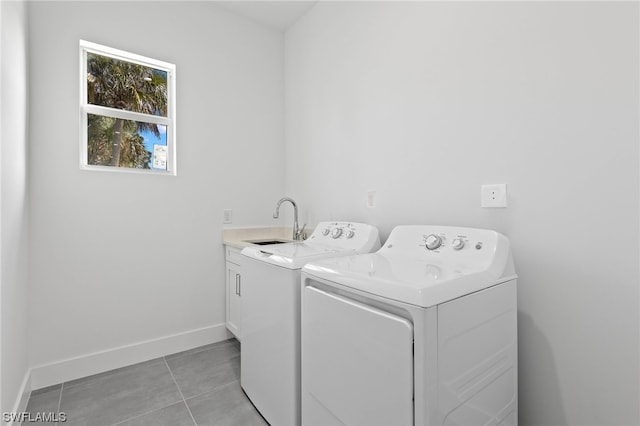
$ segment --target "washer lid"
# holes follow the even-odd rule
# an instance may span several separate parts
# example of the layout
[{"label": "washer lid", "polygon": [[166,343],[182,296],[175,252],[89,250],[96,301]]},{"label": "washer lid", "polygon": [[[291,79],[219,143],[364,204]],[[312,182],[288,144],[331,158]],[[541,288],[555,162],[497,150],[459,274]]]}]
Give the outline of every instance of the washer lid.
[{"label": "washer lid", "polygon": [[290,269],[301,269],[307,262],[338,256],[345,256],[360,253],[368,253],[380,248],[380,242],[377,228],[367,224],[348,222],[320,222],[310,237],[306,241],[259,246],[252,246],[244,248],[241,253],[248,257],[272,264]]},{"label": "washer lid", "polygon": [[258,247],[247,247],[242,250],[243,255],[269,263],[291,269],[300,269],[308,262],[341,255],[349,255],[358,253],[356,249],[343,249],[315,244],[309,244],[305,242],[294,242]]}]

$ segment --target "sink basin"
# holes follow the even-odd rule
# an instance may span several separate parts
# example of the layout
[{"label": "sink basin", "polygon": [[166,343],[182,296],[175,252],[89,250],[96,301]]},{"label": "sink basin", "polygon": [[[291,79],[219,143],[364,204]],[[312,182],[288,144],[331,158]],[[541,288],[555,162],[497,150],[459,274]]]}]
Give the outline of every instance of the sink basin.
[{"label": "sink basin", "polygon": [[266,245],[279,244],[291,242],[291,241],[282,240],[266,239],[263,239],[259,240],[246,240],[246,242],[257,245]]}]

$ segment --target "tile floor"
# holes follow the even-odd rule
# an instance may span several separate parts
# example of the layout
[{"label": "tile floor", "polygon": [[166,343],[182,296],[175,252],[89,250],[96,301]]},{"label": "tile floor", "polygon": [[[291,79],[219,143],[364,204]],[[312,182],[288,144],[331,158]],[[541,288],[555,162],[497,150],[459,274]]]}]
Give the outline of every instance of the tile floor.
[{"label": "tile floor", "polygon": [[[225,341],[166,356],[145,362],[33,391],[28,402],[27,411],[35,417],[37,413],[64,412],[67,420],[58,425],[109,426],[113,425],[124,426],[168,426],[235,425],[250,426],[267,424],[250,402],[240,387],[240,346],[238,340],[231,339]],[[26,422],[22,424],[48,424]]]}]

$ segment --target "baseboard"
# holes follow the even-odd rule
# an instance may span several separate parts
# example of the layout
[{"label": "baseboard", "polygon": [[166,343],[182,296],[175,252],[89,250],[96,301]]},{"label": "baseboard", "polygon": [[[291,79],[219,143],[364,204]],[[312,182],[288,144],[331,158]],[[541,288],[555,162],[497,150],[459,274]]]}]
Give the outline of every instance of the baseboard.
[{"label": "baseboard", "polygon": [[228,339],[233,336],[227,331],[225,324],[223,323],[185,332],[110,349],[55,362],[33,367],[31,370],[30,389],[37,389],[103,372],[160,357],[169,354],[182,351]]}]

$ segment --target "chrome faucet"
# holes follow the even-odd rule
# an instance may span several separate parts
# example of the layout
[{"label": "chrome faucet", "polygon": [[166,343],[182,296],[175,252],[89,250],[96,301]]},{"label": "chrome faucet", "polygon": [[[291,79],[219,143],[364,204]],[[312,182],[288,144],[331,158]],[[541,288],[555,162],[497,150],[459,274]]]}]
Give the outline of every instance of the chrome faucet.
[{"label": "chrome faucet", "polygon": [[275,210],[273,214],[273,218],[275,219],[279,218],[279,210],[282,203],[288,201],[293,205],[294,211],[293,237],[293,241],[298,241],[303,239],[303,232],[306,225],[305,223],[300,230],[298,223],[298,209],[296,204],[294,200],[288,197],[282,197],[277,203]]}]

